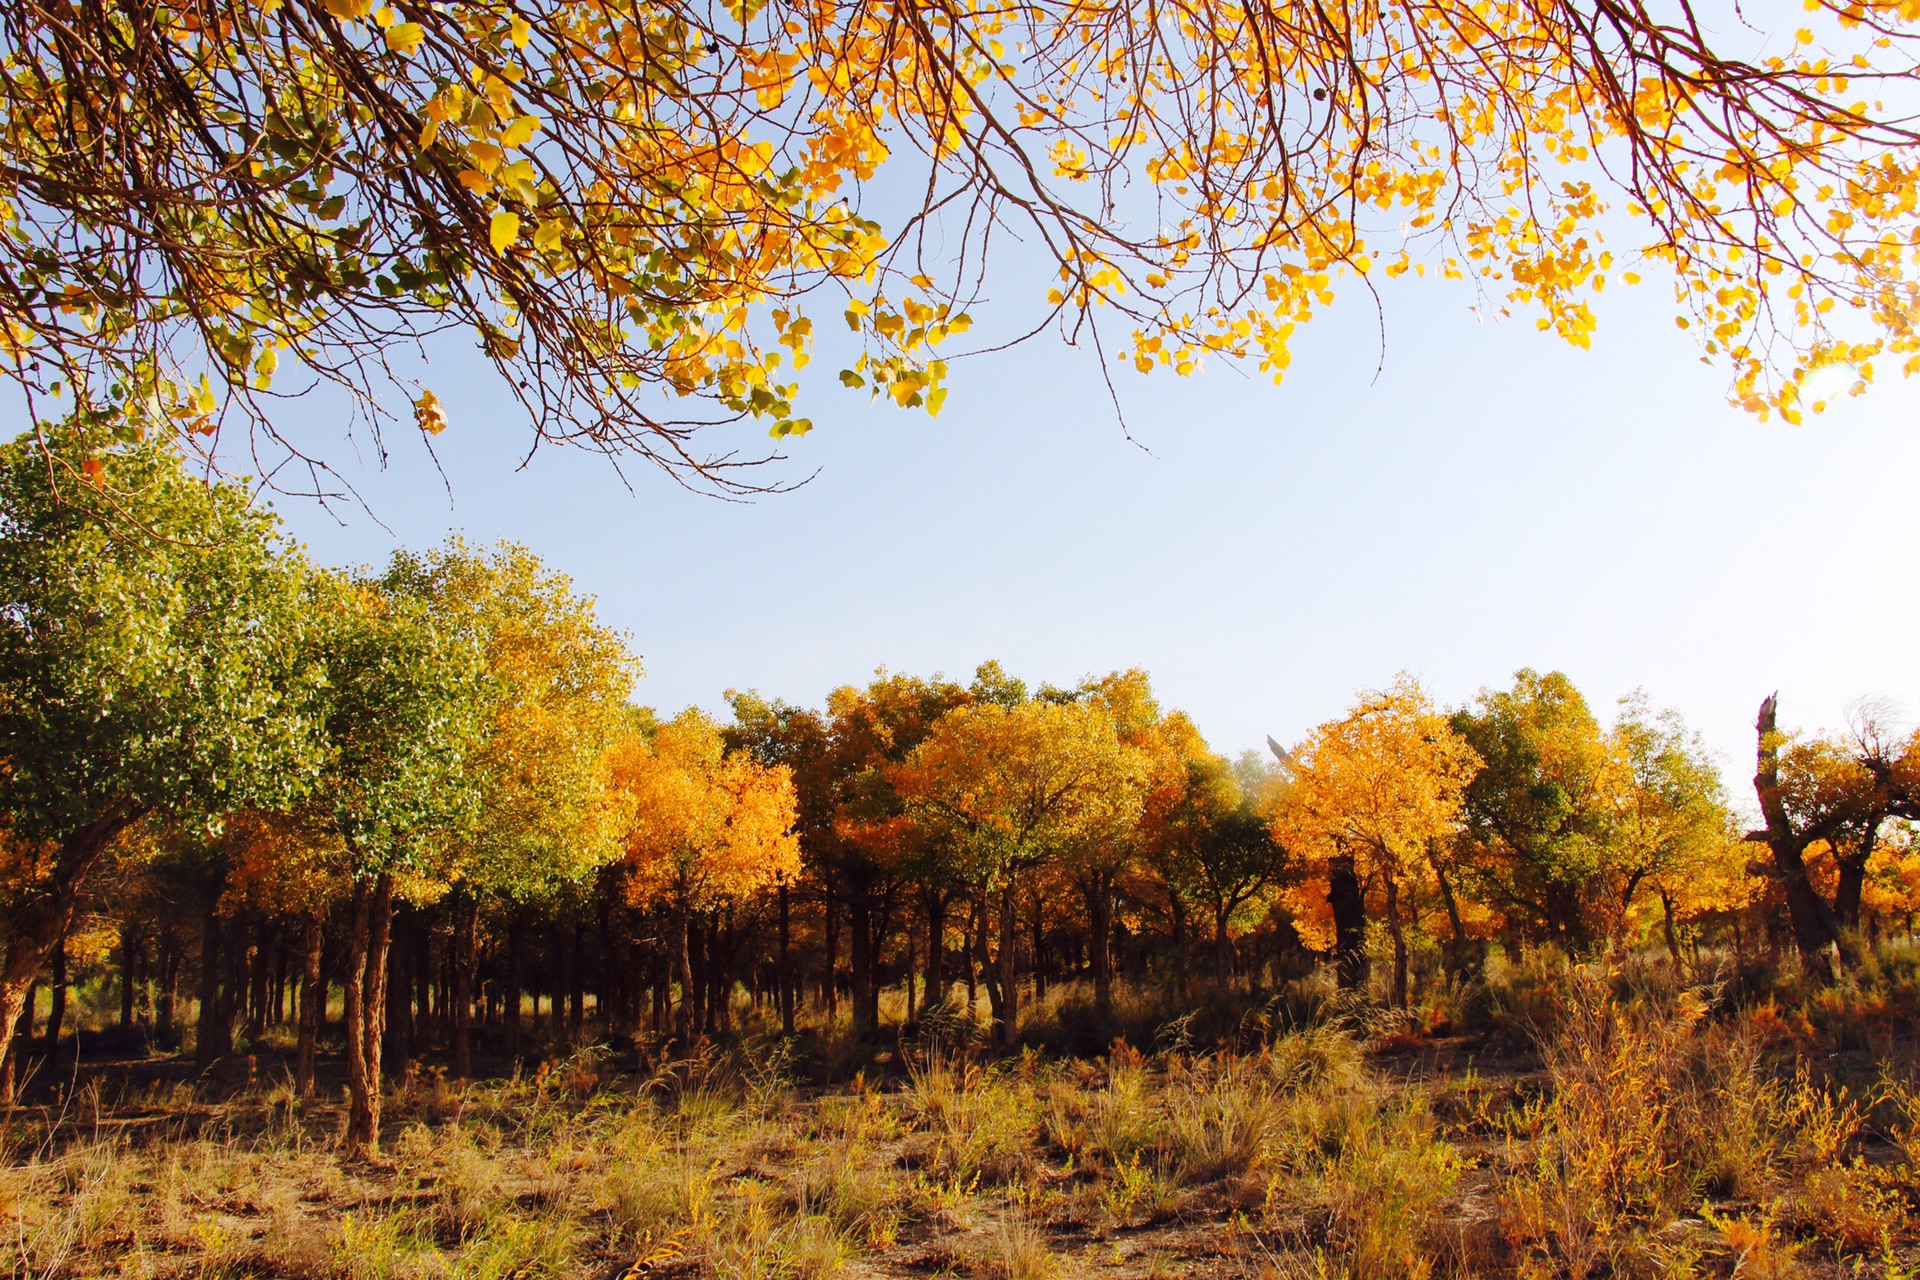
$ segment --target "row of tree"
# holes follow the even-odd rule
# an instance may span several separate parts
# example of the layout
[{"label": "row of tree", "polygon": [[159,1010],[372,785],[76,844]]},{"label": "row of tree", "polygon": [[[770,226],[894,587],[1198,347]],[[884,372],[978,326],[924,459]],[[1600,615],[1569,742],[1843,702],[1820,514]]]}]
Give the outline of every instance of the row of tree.
[{"label": "row of tree", "polygon": [[1787,738],[1768,699],[1758,727],[1759,831],[1741,831],[1714,762],[1678,716],[1629,697],[1606,727],[1564,675],[1529,672],[1449,713],[1405,676],[1287,748],[1227,760],[1135,670],[1034,690],[989,661],[967,683],[884,672],[812,709],[733,692],[729,724],[691,710],[664,722],[630,701],[640,665],[584,598],[523,548],[448,546],[354,575],[313,567],[239,487],[189,475],[172,445],[80,419],[0,452],[0,813],[6,817],[0,1051],[32,1020],[33,986],[51,974],[60,1001],[69,949],[103,937],[118,966],[121,1020],[173,1037],[183,981],[198,974],[195,1052],[209,1066],[281,1023],[294,1027],[294,1083],[312,1091],[333,991],[339,991],[352,1141],[377,1142],[381,1076],[432,1053],[466,1076],[480,1055],[518,1055],[545,1000],[547,1030],[681,1045],[732,1030],[743,994],[766,1022],[794,1032],[808,1004],[868,1035],[882,1027],[882,992],[900,989],[907,1019],[972,1019],[983,986],[995,1040],[1014,1041],[1025,991],[1085,978],[1097,1013],[1111,1009],[1117,974],[1186,987],[1295,973],[1325,957],[1347,987],[1368,986],[1374,954],[1391,960],[1385,998],[1407,1007],[1421,957],[1470,977],[1490,943],[1591,948],[1796,945],[1817,975],[1860,959],[1863,933],[1912,918],[1920,877],[1907,823],[1920,815],[1920,752],[1865,715],[1843,736]]}]

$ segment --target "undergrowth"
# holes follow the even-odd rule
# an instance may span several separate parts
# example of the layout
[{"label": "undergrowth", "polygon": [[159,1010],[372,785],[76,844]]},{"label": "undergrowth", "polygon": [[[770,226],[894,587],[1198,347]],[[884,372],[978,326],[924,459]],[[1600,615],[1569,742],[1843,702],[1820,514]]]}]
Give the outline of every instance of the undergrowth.
[{"label": "undergrowth", "polygon": [[[1213,1011],[1206,1034],[1190,1018],[1144,1049],[1119,1039],[1095,1056],[1059,1056],[1035,1047],[996,1061],[953,1039],[899,1046],[899,1069],[822,1088],[772,1065],[765,1046],[708,1053],[638,1079],[614,1077],[592,1051],[501,1084],[458,1086],[437,1077],[410,1078],[391,1095],[389,1136],[379,1162],[352,1162],[341,1153],[338,1110],[260,1088],[217,1102],[180,1089],[108,1105],[96,1086],[53,1113],[14,1113],[0,1186],[11,1274],[23,1276],[288,1277],[298,1280],[688,1276],[952,1275],[1037,1280],[1076,1276],[1447,1277],[1912,1276],[1920,1190],[1920,1088],[1901,1049],[1900,993],[1822,992],[1794,1003],[1731,1000],[1726,977],[1680,983],[1629,965],[1583,968],[1549,958],[1507,968],[1409,1019],[1343,1003],[1320,987]],[[1457,1062],[1434,1058],[1433,1023],[1464,1018],[1469,1004],[1502,1023]],[[1855,1038],[1879,1044],[1870,1075],[1857,1070]]]}]

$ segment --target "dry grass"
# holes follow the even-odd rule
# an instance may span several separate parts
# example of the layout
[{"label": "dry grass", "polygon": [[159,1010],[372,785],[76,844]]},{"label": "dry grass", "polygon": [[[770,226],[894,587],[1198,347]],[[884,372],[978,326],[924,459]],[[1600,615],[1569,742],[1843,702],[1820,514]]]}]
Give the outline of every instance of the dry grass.
[{"label": "dry grass", "polygon": [[[1092,1060],[1027,1054],[995,1062],[957,1050],[919,1053],[901,1079],[802,1088],[745,1054],[684,1064],[646,1081],[617,1081],[585,1057],[488,1088],[413,1079],[395,1094],[384,1161],[348,1164],[338,1151],[338,1115],[266,1090],[212,1104],[174,1088],[119,1107],[160,1121],[127,1125],[96,1094],[73,1099],[54,1125],[16,1112],[9,1131],[14,1157],[0,1173],[9,1273],[20,1276],[289,1277],[295,1280],[691,1276],[770,1280],[899,1275],[1065,1280],[1080,1276],[1356,1277],[1902,1277],[1914,1275],[1915,1208],[1920,1206],[1920,1082],[1886,1055],[1874,1080],[1848,1083],[1808,1067],[1804,1027],[1774,1007],[1716,1011],[1713,991],[1675,990],[1544,960],[1512,967],[1481,1001],[1511,1010],[1537,1049],[1477,1071],[1409,1067],[1352,1015],[1278,1035],[1248,1052],[1114,1049]],[[1405,1023],[1394,1024],[1390,1044],[1404,1054]]]}]

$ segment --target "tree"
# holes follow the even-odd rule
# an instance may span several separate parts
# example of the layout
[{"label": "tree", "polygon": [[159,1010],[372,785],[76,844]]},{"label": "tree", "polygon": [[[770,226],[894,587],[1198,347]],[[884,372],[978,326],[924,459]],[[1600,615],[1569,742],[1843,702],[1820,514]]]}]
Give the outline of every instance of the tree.
[{"label": "tree", "polygon": [[1722,902],[1744,878],[1744,864],[1719,772],[1698,735],[1689,731],[1677,711],[1653,714],[1643,694],[1635,693],[1622,700],[1620,716],[1607,741],[1624,768],[1617,772],[1608,829],[1610,886],[1615,907],[1611,932],[1616,946],[1623,944],[1638,889],[1651,884],[1661,904],[1663,933],[1670,953],[1677,960],[1676,913],[1685,914],[1707,904]]},{"label": "tree", "polygon": [[[726,751],[720,728],[698,711],[691,709],[657,727],[650,744],[632,736],[615,751],[614,776],[632,806],[627,848],[630,871],[627,893],[634,905],[664,907],[671,917],[671,962],[682,993],[675,1026],[683,1046],[701,1030],[695,1015],[700,1006],[691,961],[691,931],[695,918],[764,893],[799,870],[795,798],[790,774],[783,765],[763,765],[744,751]],[[725,1012],[707,1005],[710,1025]]]},{"label": "tree", "polygon": [[[833,894],[847,912],[854,1027],[859,1034],[870,1034],[877,1028],[881,961],[897,900],[909,876],[932,894],[924,900],[935,918],[943,918],[946,901],[958,881],[946,856],[955,850],[943,829],[915,822],[896,771],[954,709],[982,696],[983,679],[970,692],[938,676],[926,679],[881,671],[864,689],[845,685],[828,695],[830,761],[834,782],[832,838],[817,841],[812,851],[815,869],[831,881]],[[982,678],[999,676],[999,664],[990,661],[979,668]],[[1024,695],[1024,686],[1013,680],[997,687]]]},{"label": "tree", "polygon": [[[351,891],[351,870],[347,843],[327,823],[325,810],[304,805],[291,812],[244,811],[229,818],[221,842],[227,860],[222,869],[223,892],[208,911],[229,913],[248,906],[295,921],[300,929],[298,990],[299,1012],[293,1082],[297,1096],[312,1097],[321,1023],[326,997],[322,971],[326,921]],[[203,945],[203,970],[215,964]],[[202,1025],[206,1027],[210,1010],[203,1004]]]},{"label": "tree", "polygon": [[948,712],[892,776],[915,815],[962,854],[966,877],[984,904],[997,897],[997,952],[986,966],[995,1043],[1010,1046],[1018,1030],[1017,941],[1019,891],[1031,871],[1061,854],[1089,828],[1109,828],[1138,810],[1143,761],[1119,740],[1112,718],[1102,707],[1076,702],[1027,701],[1009,705],[984,701]]},{"label": "tree", "polygon": [[1185,786],[1161,825],[1175,891],[1199,900],[1209,914],[1213,937],[1214,980],[1224,983],[1231,977],[1232,931],[1247,909],[1282,878],[1287,852],[1274,840],[1268,816],[1261,811],[1263,796],[1244,785],[1234,766],[1222,757],[1201,754],[1188,760]]},{"label": "tree", "polygon": [[[1830,738],[1796,741],[1778,729],[1776,694],[1762,702],[1756,724],[1757,752],[1754,786],[1765,826],[1747,837],[1769,846],[1775,876],[1781,881],[1798,952],[1816,978],[1832,980],[1828,948],[1838,948],[1843,960],[1852,965],[1859,958],[1853,942],[1868,864],[1878,846],[1879,833],[1889,818],[1920,818],[1920,736],[1896,743],[1870,716],[1857,726],[1850,741]],[[1809,873],[1808,855],[1823,847],[1833,855],[1837,872],[1831,898],[1822,893]]]},{"label": "tree", "polygon": [[362,1151],[377,1148],[388,953],[396,879],[405,878],[424,893],[445,885],[450,838],[475,819],[481,787],[468,759],[480,741],[497,689],[487,674],[484,652],[474,640],[433,616],[429,600],[417,592],[412,563],[402,557],[384,579],[316,577],[312,607],[321,628],[327,687],[322,713],[327,755],[316,794],[329,826],[345,844],[351,881],[345,988],[346,1046],[350,1102],[346,1141]]},{"label": "tree", "polygon": [[1581,693],[1563,673],[1521,669],[1510,691],[1482,689],[1474,709],[1455,712],[1450,723],[1484,764],[1465,791],[1463,816],[1470,849],[1461,862],[1472,888],[1503,916],[1516,937],[1552,941],[1572,951],[1585,948],[1597,928],[1596,909],[1604,896],[1612,797],[1618,791],[1621,761],[1607,746],[1602,728]]},{"label": "tree", "polygon": [[[464,770],[477,789],[474,821],[451,832],[444,877],[457,889],[454,1056],[458,1076],[471,1071],[472,916],[478,894],[495,895],[517,905],[552,897],[621,857],[624,818],[607,774],[607,755],[628,724],[628,699],[641,671],[622,636],[597,623],[592,601],[576,594],[566,576],[547,570],[528,549],[506,542],[488,552],[476,551],[457,538],[426,557],[397,557],[392,574],[425,603],[438,624],[479,647],[494,693]],[[506,1016],[510,1043],[520,1027],[517,955]]]},{"label": "tree", "polygon": [[[836,789],[837,776],[828,725],[818,712],[775,700],[770,703],[755,691],[728,691],[726,696],[735,720],[722,734],[727,751],[746,751],[764,765],[786,767],[794,785],[796,809],[795,834],[799,844],[803,868],[835,839]],[[775,885],[778,903],[777,997],[784,1034],[794,1033],[798,984],[792,953],[792,895],[795,876],[782,876]]]},{"label": "tree", "polygon": [[1062,863],[1086,907],[1096,1010],[1104,1018],[1111,1010],[1113,972],[1112,935],[1116,898],[1130,873],[1151,853],[1170,850],[1169,824],[1188,796],[1193,769],[1208,756],[1205,741],[1186,714],[1163,712],[1153,695],[1146,671],[1132,669],[1085,682],[1080,693],[1112,719],[1119,741],[1138,752],[1143,769],[1138,779],[1139,802],[1109,807],[1105,822],[1082,824]]},{"label": "tree", "polygon": [[319,675],[303,643],[300,563],[276,547],[275,522],[239,487],[188,476],[172,444],[158,435],[114,436],[93,419],[78,415],[0,449],[0,811],[10,844],[28,855],[6,880],[4,960],[0,964],[0,1056],[5,1053],[27,994],[117,836],[149,815],[163,812],[216,829],[223,814],[251,805],[282,806],[309,783],[320,752],[313,701]]},{"label": "tree", "polygon": [[[1574,344],[1588,341],[1591,298],[1641,257],[1673,274],[1683,322],[1732,367],[1735,400],[1797,417],[1814,371],[1912,360],[1914,128],[1902,113],[1915,33],[1907,15],[1819,0],[1791,52],[1650,9],[1438,1],[1374,12],[1226,5],[1173,17],[1136,3],[1034,3],[1015,12],[942,1],[722,10],[675,0],[639,12],[594,0],[386,6],[363,0],[110,5],[23,0],[1,12],[0,129],[8,236],[0,240],[0,311],[13,377],[38,402],[58,383],[91,404],[133,404],[159,392],[190,430],[212,430],[229,404],[266,419],[261,398],[301,373],[347,386],[374,419],[387,350],[443,326],[473,332],[545,437],[638,451],[673,470],[740,485],[732,453],[698,453],[691,434],[700,421],[755,415],[780,435],[806,430],[792,398],[822,308],[844,314],[864,349],[839,378],[937,410],[946,368],[931,350],[958,331],[996,232],[1038,245],[1054,275],[1045,305],[1060,329],[1141,368],[1189,372],[1211,355],[1247,359],[1279,377],[1295,331],[1347,276],[1371,283],[1412,269],[1475,276]],[[896,188],[916,191],[888,228],[857,212]],[[430,431],[445,423],[431,392],[417,391],[416,417]],[[1623,209],[1634,221],[1619,258],[1602,243]],[[669,409],[659,393],[704,399],[708,412]]]},{"label": "tree", "polygon": [[1365,695],[1346,717],[1323,725],[1291,753],[1293,763],[1271,820],[1275,841],[1325,873],[1336,930],[1336,962],[1342,987],[1358,988],[1368,976],[1364,950],[1365,892],[1376,884],[1382,892],[1384,918],[1394,946],[1393,1001],[1400,1009],[1408,1006],[1408,959],[1402,889],[1433,874],[1429,851],[1460,819],[1463,792],[1480,768],[1481,759],[1447,722],[1412,678],[1403,674],[1387,692]]}]

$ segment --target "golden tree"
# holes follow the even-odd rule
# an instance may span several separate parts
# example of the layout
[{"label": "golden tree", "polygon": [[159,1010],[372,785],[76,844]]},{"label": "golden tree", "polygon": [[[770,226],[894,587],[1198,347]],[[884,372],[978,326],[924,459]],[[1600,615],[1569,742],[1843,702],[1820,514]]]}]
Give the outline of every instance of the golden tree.
[{"label": "golden tree", "polygon": [[948,712],[893,776],[911,811],[957,849],[983,908],[993,900],[997,919],[996,953],[985,967],[996,1043],[1008,1046],[1017,1033],[1019,1001],[1016,960],[1019,894],[1033,870],[1055,860],[1096,831],[1108,831],[1138,817],[1145,767],[1139,751],[1121,741],[1109,710],[1097,704],[1030,700],[1007,705],[987,701]]},{"label": "golden tree", "polygon": [[1274,840],[1322,874],[1334,919],[1336,961],[1342,986],[1361,987],[1368,976],[1365,949],[1366,894],[1377,886],[1394,951],[1393,1000],[1402,1009],[1408,1004],[1408,957],[1402,889],[1432,877],[1432,846],[1457,826],[1462,791],[1480,766],[1479,757],[1452,729],[1415,680],[1404,674],[1385,692],[1364,695],[1344,718],[1321,725],[1291,755],[1290,776],[1271,817]]},{"label": "golden tree", "polygon": [[628,899],[635,905],[664,907],[671,921],[670,954],[682,996],[675,1023],[683,1043],[698,1031],[695,1019],[699,1004],[691,962],[690,932],[696,917],[766,892],[799,871],[799,846],[793,833],[797,812],[790,772],[784,765],[762,765],[745,751],[726,752],[719,726],[692,708],[657,727],[649,744],[636,734],[614,749],[613,777],[630,807]]},{"label": "golden tree", "polygon": [[[592,598],[577,594],[567,576],[548,569],[526,548],[507,542],[482,552],[457,539],[423,557],[401,556],[393,571],[427,601],[443,627],[471,639],[482,651],[495,694],[467,767],[478,789],[474,821],[447,833],[447,854],[439,882],[454,889],[453,1033],[455,1074],[470,1073],[475,916],[481,895],[503,899],[515,907],[553,897],[621,856],[621,805],[608,777],[607,754],[629,724],[629,697],[641,671],[623,636],[598,622]],[[514,1047],[520,1024],[519,949],[510,944],[506,1022],[510,1048]]]},{"label": "golden tree", "polygon": [[[1905,102],[1914,85],[1914,16],[1885,0],[1815,0],[1792,36],[1669,6],[1502,0],[1394,0],[1382,5],[926,0],[786,0],[756,7],[669,0],[640,10],[596,0],[275,0],[18,0],[1,8],[0,321],[9,374],[38,407],[56,390],[103,404],[163,401],[190,430],[214,430],[232,404],[264,422],[270,396],[335,381],[374,418],[394,347],[447,326],[474,334],[544,436],[630,450],[725,485],[750,458],[695,446],[700,422],[753,415],[782,435],[807,430],[792,402],[818,319],[843,316],[863,348],[839,378],[934,411],[945,391],[937,344],[963,330],[986,263],[1010,233],[1035,246],[1055,276],[1044,303],[1058,327],[1137,367],[1190,371],[1215,354],[1283,373],[1293,333],[1348,280],[1368,286],[1408,271],[1463,275],[1577,345],[1588,341],[1592,296],[1652,265],[1673,279],[1680,321],[1730,366],[1737,401],[1797,418],[1815,370],[1912,369],[1918,174]],[[446,420],[430,390],[411,386],[416,422],[433,432]]]}]

